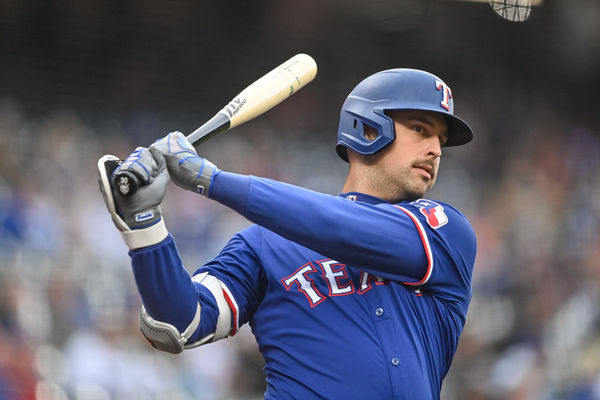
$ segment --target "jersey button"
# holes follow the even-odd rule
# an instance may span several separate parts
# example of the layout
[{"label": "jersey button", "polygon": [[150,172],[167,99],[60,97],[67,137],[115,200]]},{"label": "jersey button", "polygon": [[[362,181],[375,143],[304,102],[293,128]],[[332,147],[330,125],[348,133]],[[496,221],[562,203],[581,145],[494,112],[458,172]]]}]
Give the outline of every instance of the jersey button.
[{"label": "jersey button", "polygon": [[395,357],[393,359],[392,357],[391,363],[395,366],[399,365],[399,359]]},{"label": "jersey button", "polygon": [[385,313],[384,312],[383,308],[380,307],[375,310],[375,314],[380,317],[381,316]]}]

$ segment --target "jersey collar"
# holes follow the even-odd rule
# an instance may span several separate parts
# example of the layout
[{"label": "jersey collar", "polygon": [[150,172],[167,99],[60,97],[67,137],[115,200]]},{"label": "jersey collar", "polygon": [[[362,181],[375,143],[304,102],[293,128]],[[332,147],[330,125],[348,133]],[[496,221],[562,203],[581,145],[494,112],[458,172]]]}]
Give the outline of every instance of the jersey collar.
[{"label": "jersey collar", "polygon": [[372,204],[377,204],[386,203],[390,204],[388,201],[369,195],[363,193],[355,192],[349,192],[345,193],[342,193],[338,195],[352,201],[358,201],[367,203]]}]

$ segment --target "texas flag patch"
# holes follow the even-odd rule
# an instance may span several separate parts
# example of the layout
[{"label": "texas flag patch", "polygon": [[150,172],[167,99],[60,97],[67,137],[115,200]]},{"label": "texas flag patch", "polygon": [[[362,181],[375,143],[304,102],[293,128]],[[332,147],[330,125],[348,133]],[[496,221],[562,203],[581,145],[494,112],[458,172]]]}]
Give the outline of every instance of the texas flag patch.
[{"label": "texas flag patch", "polygon": [[425,216],[428,224],[432,229],[437,229],[444,225],[448,223],[448,218],[444,211],[443,206],[437,203],[430,200],[420,199],[411,203],[419,208],[420,212]]}]

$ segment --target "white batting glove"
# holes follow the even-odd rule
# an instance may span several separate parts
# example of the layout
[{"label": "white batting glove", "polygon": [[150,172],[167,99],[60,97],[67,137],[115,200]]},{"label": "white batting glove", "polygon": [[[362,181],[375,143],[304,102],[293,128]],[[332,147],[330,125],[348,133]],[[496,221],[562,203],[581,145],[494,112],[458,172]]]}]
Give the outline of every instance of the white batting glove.
[{"label": "white batting glove", "polygon": [[172,132],[150,146],[150,151],[156,159],[164,157],[168,171],[172,181],[177,185],[183,188],[203,195],[208,196],[213,177],[220,171],[214,164],[207,160],[198,156],[193,146],[181,132]]},{"label": "white batting glove", "polygon": [[[148,148],[137,148],[122,164],[116,156],[106,155],[98,159],[99,185],[105,203],[115,225],[122,235],[125,242],[130,249],[136,249],[159,243],[167,237],[168,233],[162,217],[160,205],[164,196],[169,179],[164,160],[161,156],[155,160]],[[134,194],[128,197],[121,196],[112,185],[112,175],[122,169],[131,172],[142,178],[143,183]]]}]

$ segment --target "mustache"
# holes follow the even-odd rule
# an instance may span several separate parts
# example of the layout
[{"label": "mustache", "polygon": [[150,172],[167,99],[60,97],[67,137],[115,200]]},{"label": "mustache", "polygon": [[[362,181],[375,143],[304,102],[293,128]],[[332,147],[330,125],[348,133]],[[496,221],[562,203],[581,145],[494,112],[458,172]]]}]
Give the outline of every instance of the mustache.
[{"label": "mustache", "polygon": [[413,163],[413,167],[422,168],[424,168],[431,171],[431,172],[435,171],[435,161],[431,160],[421,160]]}]

